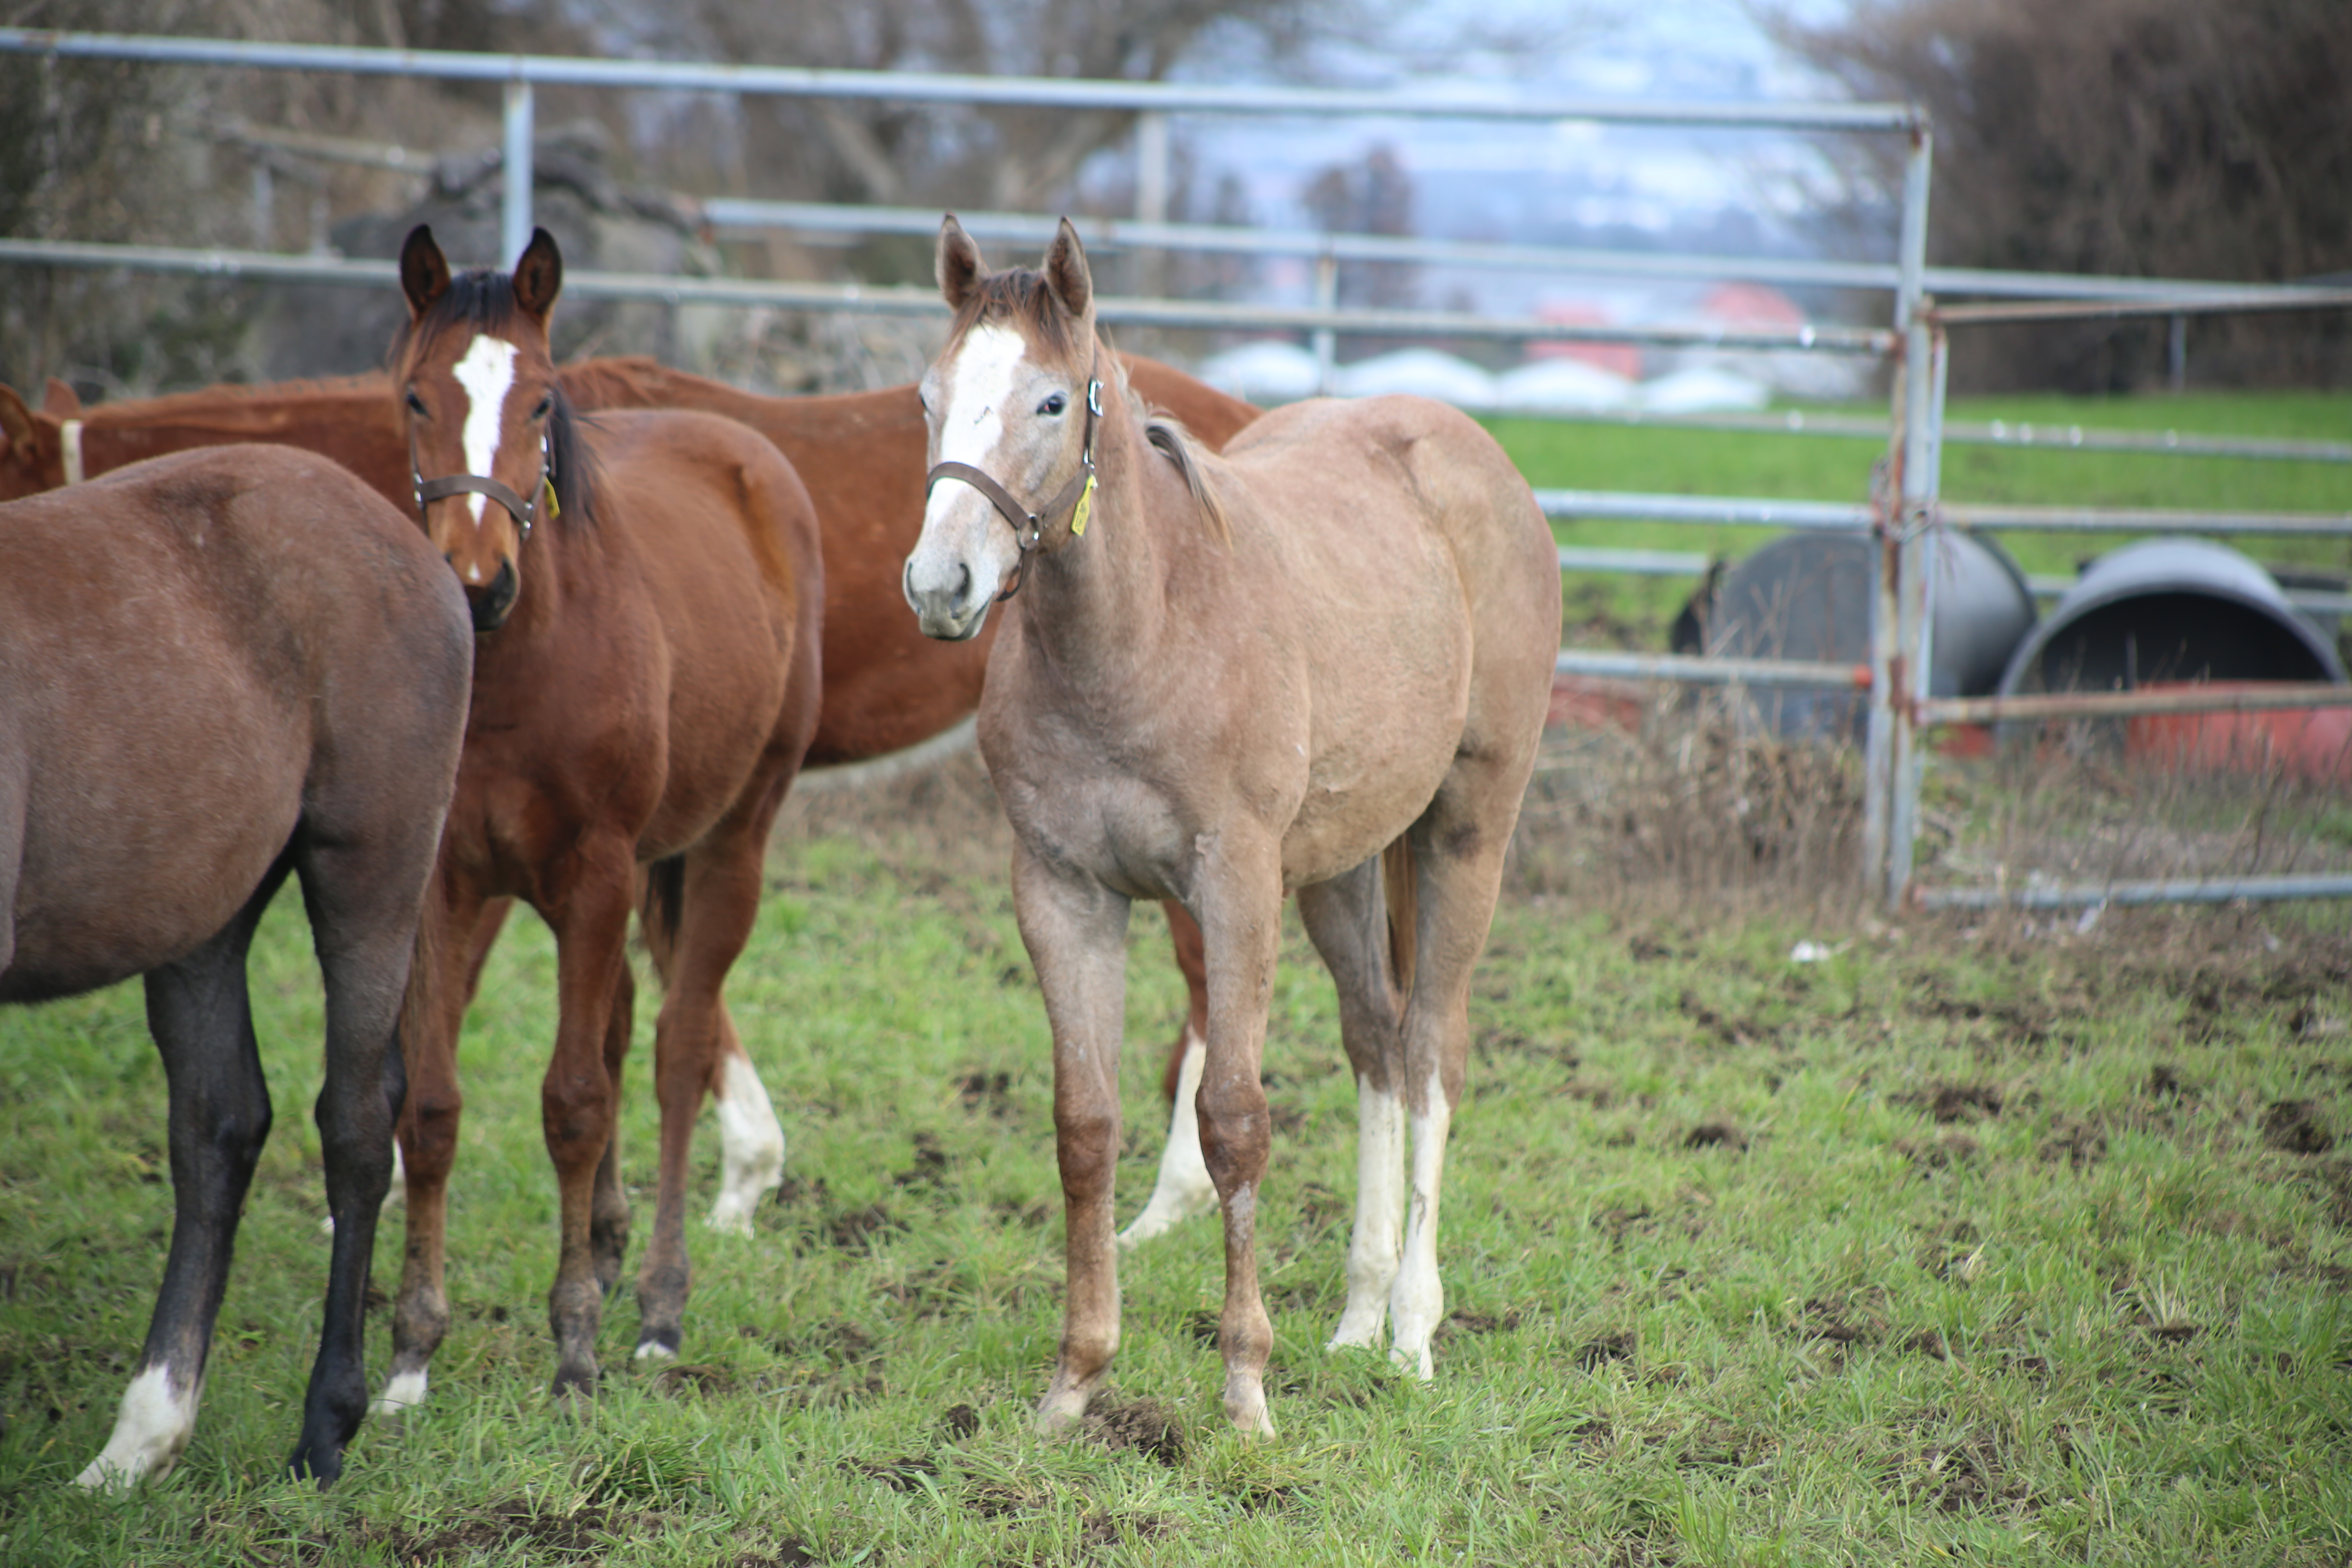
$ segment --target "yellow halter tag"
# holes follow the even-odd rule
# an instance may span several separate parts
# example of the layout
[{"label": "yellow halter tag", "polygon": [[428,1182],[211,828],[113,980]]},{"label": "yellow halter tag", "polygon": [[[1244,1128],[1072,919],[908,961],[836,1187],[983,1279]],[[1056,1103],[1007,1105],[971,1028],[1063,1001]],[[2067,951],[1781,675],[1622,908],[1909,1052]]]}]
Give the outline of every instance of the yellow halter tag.
[{"label": "yellow halter tag", "polygon": [[551,476],[543,476],[543,488],[548,515],[551,520],[560,516],[560,507],[552,483]]},{"label": "yellow halter tag", "polygon": [[1073,536],[1083,536],[1089,520],[1092,497],[1096,488],[1096,477],[1090,473],[1073,512],[1071,530]]}]

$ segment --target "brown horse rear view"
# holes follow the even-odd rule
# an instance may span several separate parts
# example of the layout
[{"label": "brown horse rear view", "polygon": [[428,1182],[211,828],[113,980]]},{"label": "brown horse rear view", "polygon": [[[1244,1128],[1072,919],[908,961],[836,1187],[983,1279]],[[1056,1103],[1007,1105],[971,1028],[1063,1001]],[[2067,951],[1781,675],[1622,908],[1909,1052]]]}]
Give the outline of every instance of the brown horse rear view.
[{"label": "brown horse rear view", "polygon": [[44,1001],[144,973],[149,1024],[165,1065],[177,1216],[152,1327],[110,1441],[79,1478],[85,1486],[118,1486],[168,1470],[190,1438],[240,1211],[271,1117],[244,984],[246,953],[258,920],[289,873],[299,878],[326,988],[325,1085],[316,1107],[335,1229],[322,1333],[293,1467],[330,1481],[365,1409],[362,1303],[400,1091],[396,1014],[457,763],[473,646],[462,599],[436,554],[396,511],[331,462],[285,447],[241,445],[157,459],[83,486],[0,506],[0,1002]]},{"label": "brown horse rear view", "polygon": [[680,411],[574,418],[559,388],[546,338],[562,268],[553,239],[540,230],[510,278],[481,271],[453,279],[428,230],[417,228],[404,249],[400,271],[414,316],[393,365],[427,535],[465,589],[480,635],[464,756],[427,916],[441,963],[415,987],[404,1029],[411,1087],[401,1132],[408,1175],[410,1236],[383,1405],[396,1410],[424,1398],[427,1364],[449,1321],[442,1273],[446,1188],[458,1131],[456,1040],[488,934],[512,898],[530,903],[555,933],[560,1014],[542,1092],[543,1128],[562,1196],[560,1257],[549,1310],[559,1352],[558,1393],[593,1388],[602,1294],[618,1277],[629,1224],[614,1144],[619,1072],[628,1044],[634,993],[625,952],[629,913],[643,893],[645,935],[667,991],[655,1032],[662,1131],[655,1226],[638,1275],[641,1357],[676,1354],[689,1282],[683,1222],[690,1136],[706,1093],[719,1097],[735,1198],[772,1185],[783,1142],[719,994],[755,919],[768,832],[818,723],[823,577],[816,521],[801,482],[770,443],[734,422]]},{"label": "brown horse rear view", "polygon": [[[1200,922],[1207,947],[1206,1065],[1196,1098],[1201,1145],[1223,1210],[1227,1287],[1219,1331],[1227,1416],[1244,1432],[1272,1432],[1262,1384],[1272,1336],[1256,1280],[1255,1218],[1271,1135],[1259,1068],[1286,890],[1334,978],[1360,1108],[1360,1186],[1346,1306],[1331,1343],[1373,1346],[1392,1323],[1391,1357],[1425,1378],[1444,1301],[1435,1253],[1440,1180],[1450,1119],[1465,1087],[1468,991],[1546,712],[1560,620],[1556,550],[1534,497],[1494,440],[1458,412],[1412,397],[1297,404],[1253,422],[1216,458],[1145,417],[1097,336],[1091,279],[1075,230],[1064,223],[1041,271],[985,272],[977,248],[950,216],[940,237],[939,281],[957,318],[923,384],[934,458],[923,534],[904,569],[907,597],[927,634],[967,639],[1005,602],[980,714],[980,741],[1015,835],[1013,897],[1053,1029],[1058,1162],[1067,1210],[1066,1317],[1058,1365],[1037,1415],[1046,1431],[1075,1424],[1105,1375],[1119,1333],[1111,1180],[1120,1147],[1118,1083],[1127,913],[1133,899],[1179,899]],[[1412,931],[1407,962],[1389,936],[1392,908]],[[1402,876],[1412,895],[1391,905],[1386,883]]]}]

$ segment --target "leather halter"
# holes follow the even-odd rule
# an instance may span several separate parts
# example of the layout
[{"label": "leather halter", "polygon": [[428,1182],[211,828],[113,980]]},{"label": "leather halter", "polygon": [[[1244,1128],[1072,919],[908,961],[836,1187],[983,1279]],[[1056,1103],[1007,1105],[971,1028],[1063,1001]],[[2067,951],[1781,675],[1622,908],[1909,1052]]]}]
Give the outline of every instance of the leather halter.
[{"label": "leather halter", "polygon": [[[1024,509],[1003,483],[975,466],[957,461],[940,461],[927,475],[926,499],[941,479],[957,479],[977,489],[1014,529],[1019,562],[1008,583],[992,602],[1001,604],[1013,596],[1024,582],[1031,556],[1042,542],[1045,521],[1084,502],[1096,477],[1095,440],[1100,414],[1100,378],[1090,374],[1086,398],[1086,415],[1080,469],[1049,502],[1034,511]],[[1084,525],[1074,513],[1072,532],[1081,532]]]},{"label": "leather halter", "polygon": [[522,541],[529,540],[535,515],[537,500],[543,492],[551,500],[554,473],[549,434],[543,430],[541,443],[542,458],[541,477],[529,501],[494,478],[467,474],[448,475],[427,480],[421,476],[413,424],[409,431],[412,479],[419,518],[425,520],[429,503],[461,493],[478,493],[499,503],[518,522]]}]

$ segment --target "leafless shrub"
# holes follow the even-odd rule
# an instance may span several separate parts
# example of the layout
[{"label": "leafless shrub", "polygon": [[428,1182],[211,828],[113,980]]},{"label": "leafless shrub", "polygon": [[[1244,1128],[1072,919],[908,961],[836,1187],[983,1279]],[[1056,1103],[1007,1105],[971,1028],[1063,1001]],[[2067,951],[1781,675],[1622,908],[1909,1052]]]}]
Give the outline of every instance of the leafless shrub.
[{"label": "leafless shrub", "polygon": [[1609,903],[1777,903],[1843,911],[1857,901],[1861,816],[1861,761],[1852,751],[1766,735],[1738,695],[1714,694],[1685,702],[1664,699],[1636,732],[1607,729],[1554,731],[1522,810],[1509,876],[1517,889]]},{"label": "leafless shrub", "polygon": [[[1863,96],[1918,100],[1933,113],[1937,136],[1931,260],[1947,266],[2281,282],[2352,268],[2352,211],[2342,199],[2352,140],[2340,83],[2352,77],[2352,14],[2337,0],[1877,0],[1821,27],[1805,26],[1781,13],[1780,37]],[[2061,388],[2089,393],[2151,385],[2166,372],[2165,322],[2095,321],[1970,331],[1953,340],[1955,389]],[[2188,365],[2210,384],[2343,383],[2352,378],[2352,331],[2339,315],[2194,318],[2189,326]],[[1891,161],[1878,169],[1880,190],[1898,188]]]}]

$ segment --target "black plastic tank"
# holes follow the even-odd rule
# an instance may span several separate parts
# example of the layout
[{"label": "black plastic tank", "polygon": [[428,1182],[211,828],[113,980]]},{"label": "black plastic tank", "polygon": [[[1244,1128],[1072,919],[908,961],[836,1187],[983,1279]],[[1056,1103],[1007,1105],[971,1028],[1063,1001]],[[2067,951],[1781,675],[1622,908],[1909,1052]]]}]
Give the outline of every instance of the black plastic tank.
[{"label": "black plastic tank", "polygon": [[2347,681],[2345,668],[2327,637],[2290,605],[2277,582],[2257,563],[2226,546],[2204,539],[2170,537],[2137,541],[2093,561],[2037,629],[2016,647],[1999,685],[2000,695],[2073,690],[2123,690],[2154,683],[2194,681]]},{"label": "black plastic tank", "polygon": [[[1769,542],[1710,582],[1675,623],[1672,644],[1677,652],[1866,664],[1880,549],[1874,537],[1863,530],[1794,533]],[[2034,626],[2036,611],[2028,581],[2006,552],[1988,537],[1947,529],[1936,535],[1931,695],[1978,696],[1993,692],[2015,649]],[[1867,702],[1858,691],[1750,688],[1748,692],[1759,720],[1776,734],[1858,742],[1866,731]]]}]

